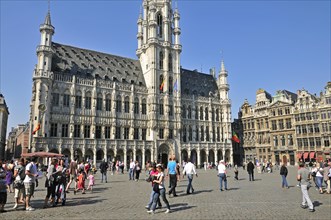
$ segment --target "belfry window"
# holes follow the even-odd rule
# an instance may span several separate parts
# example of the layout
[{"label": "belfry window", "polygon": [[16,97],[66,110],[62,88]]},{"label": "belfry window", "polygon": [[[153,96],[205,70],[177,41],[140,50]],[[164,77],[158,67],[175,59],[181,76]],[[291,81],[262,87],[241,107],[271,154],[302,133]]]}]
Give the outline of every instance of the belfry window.
[{"label": "belfry window", "polygon": [[159,69],[163,70],[161,69],[163,69],[163,64],[164,56],[162,50],[159,54]]},{"label": "belfry window", "polygon": [[172,55],[170,54],[169,54],[168,59],[168,69],[171,73],[173,69]]},{"label": "belfry window", "polygon": [[162,38],[162,32],[163,26],[162,22],[163,23],[162,19],[162,15],[159,13],[157,16],[157,36],[160,38]]}]

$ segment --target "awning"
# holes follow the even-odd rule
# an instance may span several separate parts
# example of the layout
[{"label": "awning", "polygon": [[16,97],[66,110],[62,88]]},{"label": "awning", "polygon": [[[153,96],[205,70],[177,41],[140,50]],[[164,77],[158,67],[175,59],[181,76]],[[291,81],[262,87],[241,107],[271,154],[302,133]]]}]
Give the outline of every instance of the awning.
[{"label": "awning", "polygon": [[310,159],[316,158],[315,157],[315,152],[310,152]]},{"label": "awning", "polygon": [[297,153],[297,158],[301,159],[300,158],[302,157],[302,153]]},{"label": "awning", "polygon": [[305,152],[304,155],[304,159],[307,159],[309,154],[309,152]]}]

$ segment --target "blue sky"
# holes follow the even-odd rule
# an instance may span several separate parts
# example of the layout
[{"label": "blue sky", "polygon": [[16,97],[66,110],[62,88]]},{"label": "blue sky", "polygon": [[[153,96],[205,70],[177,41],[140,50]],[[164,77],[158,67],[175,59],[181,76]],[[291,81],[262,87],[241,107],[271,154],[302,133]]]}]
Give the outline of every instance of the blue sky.
[{"label": "blue sky", "polygon": [[[183,49],[181,60],[182,67],[189,69],[197,69],[209,73],[209,68],[216,67],[217,73],[220,68],[220,63],[222,56],[229,74],[230,96],[232,103],[232,118],[237,118],[238,110],[246,98],[251,104],[255,102],[255,94],[258,88],[263,88],[273,95],[278,90],[285,89],[295,92],[299,89],[305,88],[311,93],[319,93],[331,79],[330,60],[330,26],[330,1],[188,1],[177,0],[181,16],[180,25],[182,31],[181,38]],[[52,41],[60,43],[132,58],[136,58],[135,51],[137,47],[137,27],[136,23],[139,13],[142,0],[100,1],[59,1],[51,1],[51,13],[52,23],[55,28],[55,34]],[[8,130],[18,124],[27,122],[29,117],[32,83],[32,72],[37,61],[36,48],[40,40],[39,26],[44,20],[48,8],[46,0],[30,1],[17,1],[1,0],[1,28],[0,32],[1,42],[0,46],[1,54],[1,91],[5,98],[10,112]]]}]

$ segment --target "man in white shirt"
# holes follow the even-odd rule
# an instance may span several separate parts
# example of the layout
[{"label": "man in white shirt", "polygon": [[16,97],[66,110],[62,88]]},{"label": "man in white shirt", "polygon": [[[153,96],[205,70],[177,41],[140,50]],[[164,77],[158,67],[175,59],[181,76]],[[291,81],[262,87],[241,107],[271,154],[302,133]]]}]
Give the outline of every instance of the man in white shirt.
[{"label": "man in white shirt", "polygon": [[183,177],[184,177],[186,173],[188,177],[188,179],[187,194],[191,194],[190,192],[190,188],[193,194],[194,192],[194,190],[192,185],[193,177],[194,173],[197,177],[198,176],[196,172],[195,167],[193,163],[192,164],[190,159],[188,159],[188,163],[185,166],[183,172]]},{"label": "man in white shirt", "polygon": [[37,171],[36,164],[35,164],[38,158],[36,157],[32,157],[31,162],[26,165],[25,172],[26,175],[24,181],[25,190],[26,198],[26,211],[34,211],[35,209],[31,207],[30,203],[30,199],[34,194],[35,184],[35,180],[38,175]]},{"label": "man in white shirt", "polygon": [[223,186],[222,188],[223,182],[224,180],[224,186],[226,191],[227,189],[227,182],[226,171],[226,167],[224,163],[224,160],[222,160],[219,162],[218,169],[218,173],[220,185],[220,190],[223,191]]},{"label": "man in white shirt", "polygon": [[131,158],[130,162],[129,173],[129,180],[134,180],[134,173],[135,163]]}]

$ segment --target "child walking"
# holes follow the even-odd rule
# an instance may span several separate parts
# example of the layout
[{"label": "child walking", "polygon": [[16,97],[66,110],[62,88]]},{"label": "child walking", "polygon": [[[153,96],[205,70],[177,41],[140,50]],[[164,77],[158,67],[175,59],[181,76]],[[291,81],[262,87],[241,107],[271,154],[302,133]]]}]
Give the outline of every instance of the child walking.
[{"label": "child walking", "polygon": [[91,172],[89,176],[88,175],[89,183],[87,190],[91,190],[92,193],[93,191],[93,187],[95,183],[95,179],[92,172]]},{"label": "child walking", "polygon": [[77,188],[74,190],[74,194],[76,194],[77,191],[82,190],[82,194],[85,194],[85,178],[84,171],[81,169],[79,172],[79,174],[77,178],[78,178]]}]

